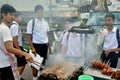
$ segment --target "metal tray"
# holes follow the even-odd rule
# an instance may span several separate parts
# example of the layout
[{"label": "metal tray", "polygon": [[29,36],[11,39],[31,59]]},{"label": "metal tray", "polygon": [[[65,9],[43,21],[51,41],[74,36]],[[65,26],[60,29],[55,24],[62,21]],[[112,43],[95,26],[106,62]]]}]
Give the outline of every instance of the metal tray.
[{"label": "metal tray", "polygon": [[88,67],[82,72],[85,74],[90,75],[96,78],[100,78],[99,79],[101,78],[101,80],[111,80],[111,77],[107,75],[103,75],[100,70],[92,68],[93,67]]}]

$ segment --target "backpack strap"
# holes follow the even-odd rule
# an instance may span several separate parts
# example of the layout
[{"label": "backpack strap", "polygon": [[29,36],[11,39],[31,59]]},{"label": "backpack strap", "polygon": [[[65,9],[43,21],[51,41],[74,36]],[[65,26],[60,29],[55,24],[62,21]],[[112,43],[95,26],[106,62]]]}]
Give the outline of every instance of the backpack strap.
[{"label": "backpack strap", "polygon": [[[120,48],[120,39],[119,34],[119,30],[117,28],[116,35],[116,36],[118,44],[118,48]],[[119,50],[118,57],[119,59],[120,57],[120,52]]]},{"label": "backpack strap", "polygon": [[68,43],[70,32],[68,32],[67,37],[67,46],[68,48]]},{"label": "backpack strap", "polygon": [[12,25],[16,25],[16,23],[11,23],[9,26],[9,29]]},{"label": "backpack strap", "polygon": [[32,34],[34,29],[35,23],[35,19],[33,19],[32,22]]},{"label": "backpack strap", "polygon": [[35,24],[35,17],[32,21],[32,37],[31,41],[33,38],[33,32]]},{"label": "backpack strap", "polygon": [[116,35],[117,40],[118,44],[118,47],[120,47],[120,39],[119,34],[119,30],[117,28]]},{"label": "backpack strap", "polygon": [[63,35],[68,31],[64,30],[63,33]]}]

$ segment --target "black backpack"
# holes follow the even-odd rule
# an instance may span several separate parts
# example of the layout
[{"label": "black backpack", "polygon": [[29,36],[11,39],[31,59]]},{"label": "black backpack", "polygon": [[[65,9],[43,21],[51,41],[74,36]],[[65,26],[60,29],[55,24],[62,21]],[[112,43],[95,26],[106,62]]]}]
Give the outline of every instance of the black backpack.
[{"label": "black backpack", "polygon": [[[120,48],[120,41],[119,30],[117,28],[116,35],[116,36],[118,44],[118,48]],[[120,52],[119,50],[118,57],[120,57]]]}]

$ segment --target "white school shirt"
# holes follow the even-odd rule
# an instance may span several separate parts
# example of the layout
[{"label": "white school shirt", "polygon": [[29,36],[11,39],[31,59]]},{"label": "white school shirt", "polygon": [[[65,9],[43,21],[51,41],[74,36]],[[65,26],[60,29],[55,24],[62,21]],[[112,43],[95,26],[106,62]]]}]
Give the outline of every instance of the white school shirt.
[{"label": "white school shirt", "polygon": [[46,20],[42,18],[42,21],[41,21],[36,18],[35,17],[35,22],[34,27],[32,32],[32,20],[29,21],[27,25],[27,34],[32,34],[32,39],[33,43],[41,44],[48,43],[48,38],[47,33],[49,30],[49,26]]},{"label": "white school shirt", "polygon": [[118,46],[117,38],[116,37],[116,33],[117,27],[114,27],[112,31],[105,36],[105,38],[103,48],[104,51],[111,49],[117,48]]},{"label": "white school shirt", "polygon": [[[67,49],[66,56],[71,57],[81,57],[82,56],[81,49],[81,40],[80,42],[81,38],[80,40],[80,34],[75,33],[77,34],[74,35],[73,33],[69,33],[64,36],[66,36],[63,41],[62,44],[62,45],[67,47]],[[69,34],[69,38],[68,36]]]},{"label": "white school shirt", "polygon": [[12,25],[10,27],[12,37],[18,36],[18,40],[19,46],[22,46],[22,37],[21,28],[20,28],[18,23],[14,21],[13,21]]},{"label": "white school shirt", "polygon": [[[0,26],[0,48],[5,51],[6,53],[7,52],[4,45],[4,42],[8,41],[12,41],[11,33],[9,27],[3,23],[1,23]],[[10,64],[7,58],[7,56],[5,52],[4,54],[4,52],[0,50],[0,68],[6,67],[10,66]]]},{"label": "white school shirt", "polygon": [[60,35],[58,39],[58,43],[59,41],[62,45],[63,40],[65,36],[66,33],[67,35],[68,31],[66,30],[64,30]]}]

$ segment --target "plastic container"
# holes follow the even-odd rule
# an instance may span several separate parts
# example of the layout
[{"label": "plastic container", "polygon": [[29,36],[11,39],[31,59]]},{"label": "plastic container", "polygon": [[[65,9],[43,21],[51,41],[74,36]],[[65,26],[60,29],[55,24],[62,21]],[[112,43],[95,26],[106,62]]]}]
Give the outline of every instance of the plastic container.
[{"label": "plastic container", "polygon": [[93,80],[95,79],[91,76],[87,75],[80,75],[78,78],[78,80]]},{"label": "plastic container", "polygon": [[29,46],[23,45],[25,46],[21,46],[26,50],[24,51],[29,52],[30,48],[30,46]]}]

